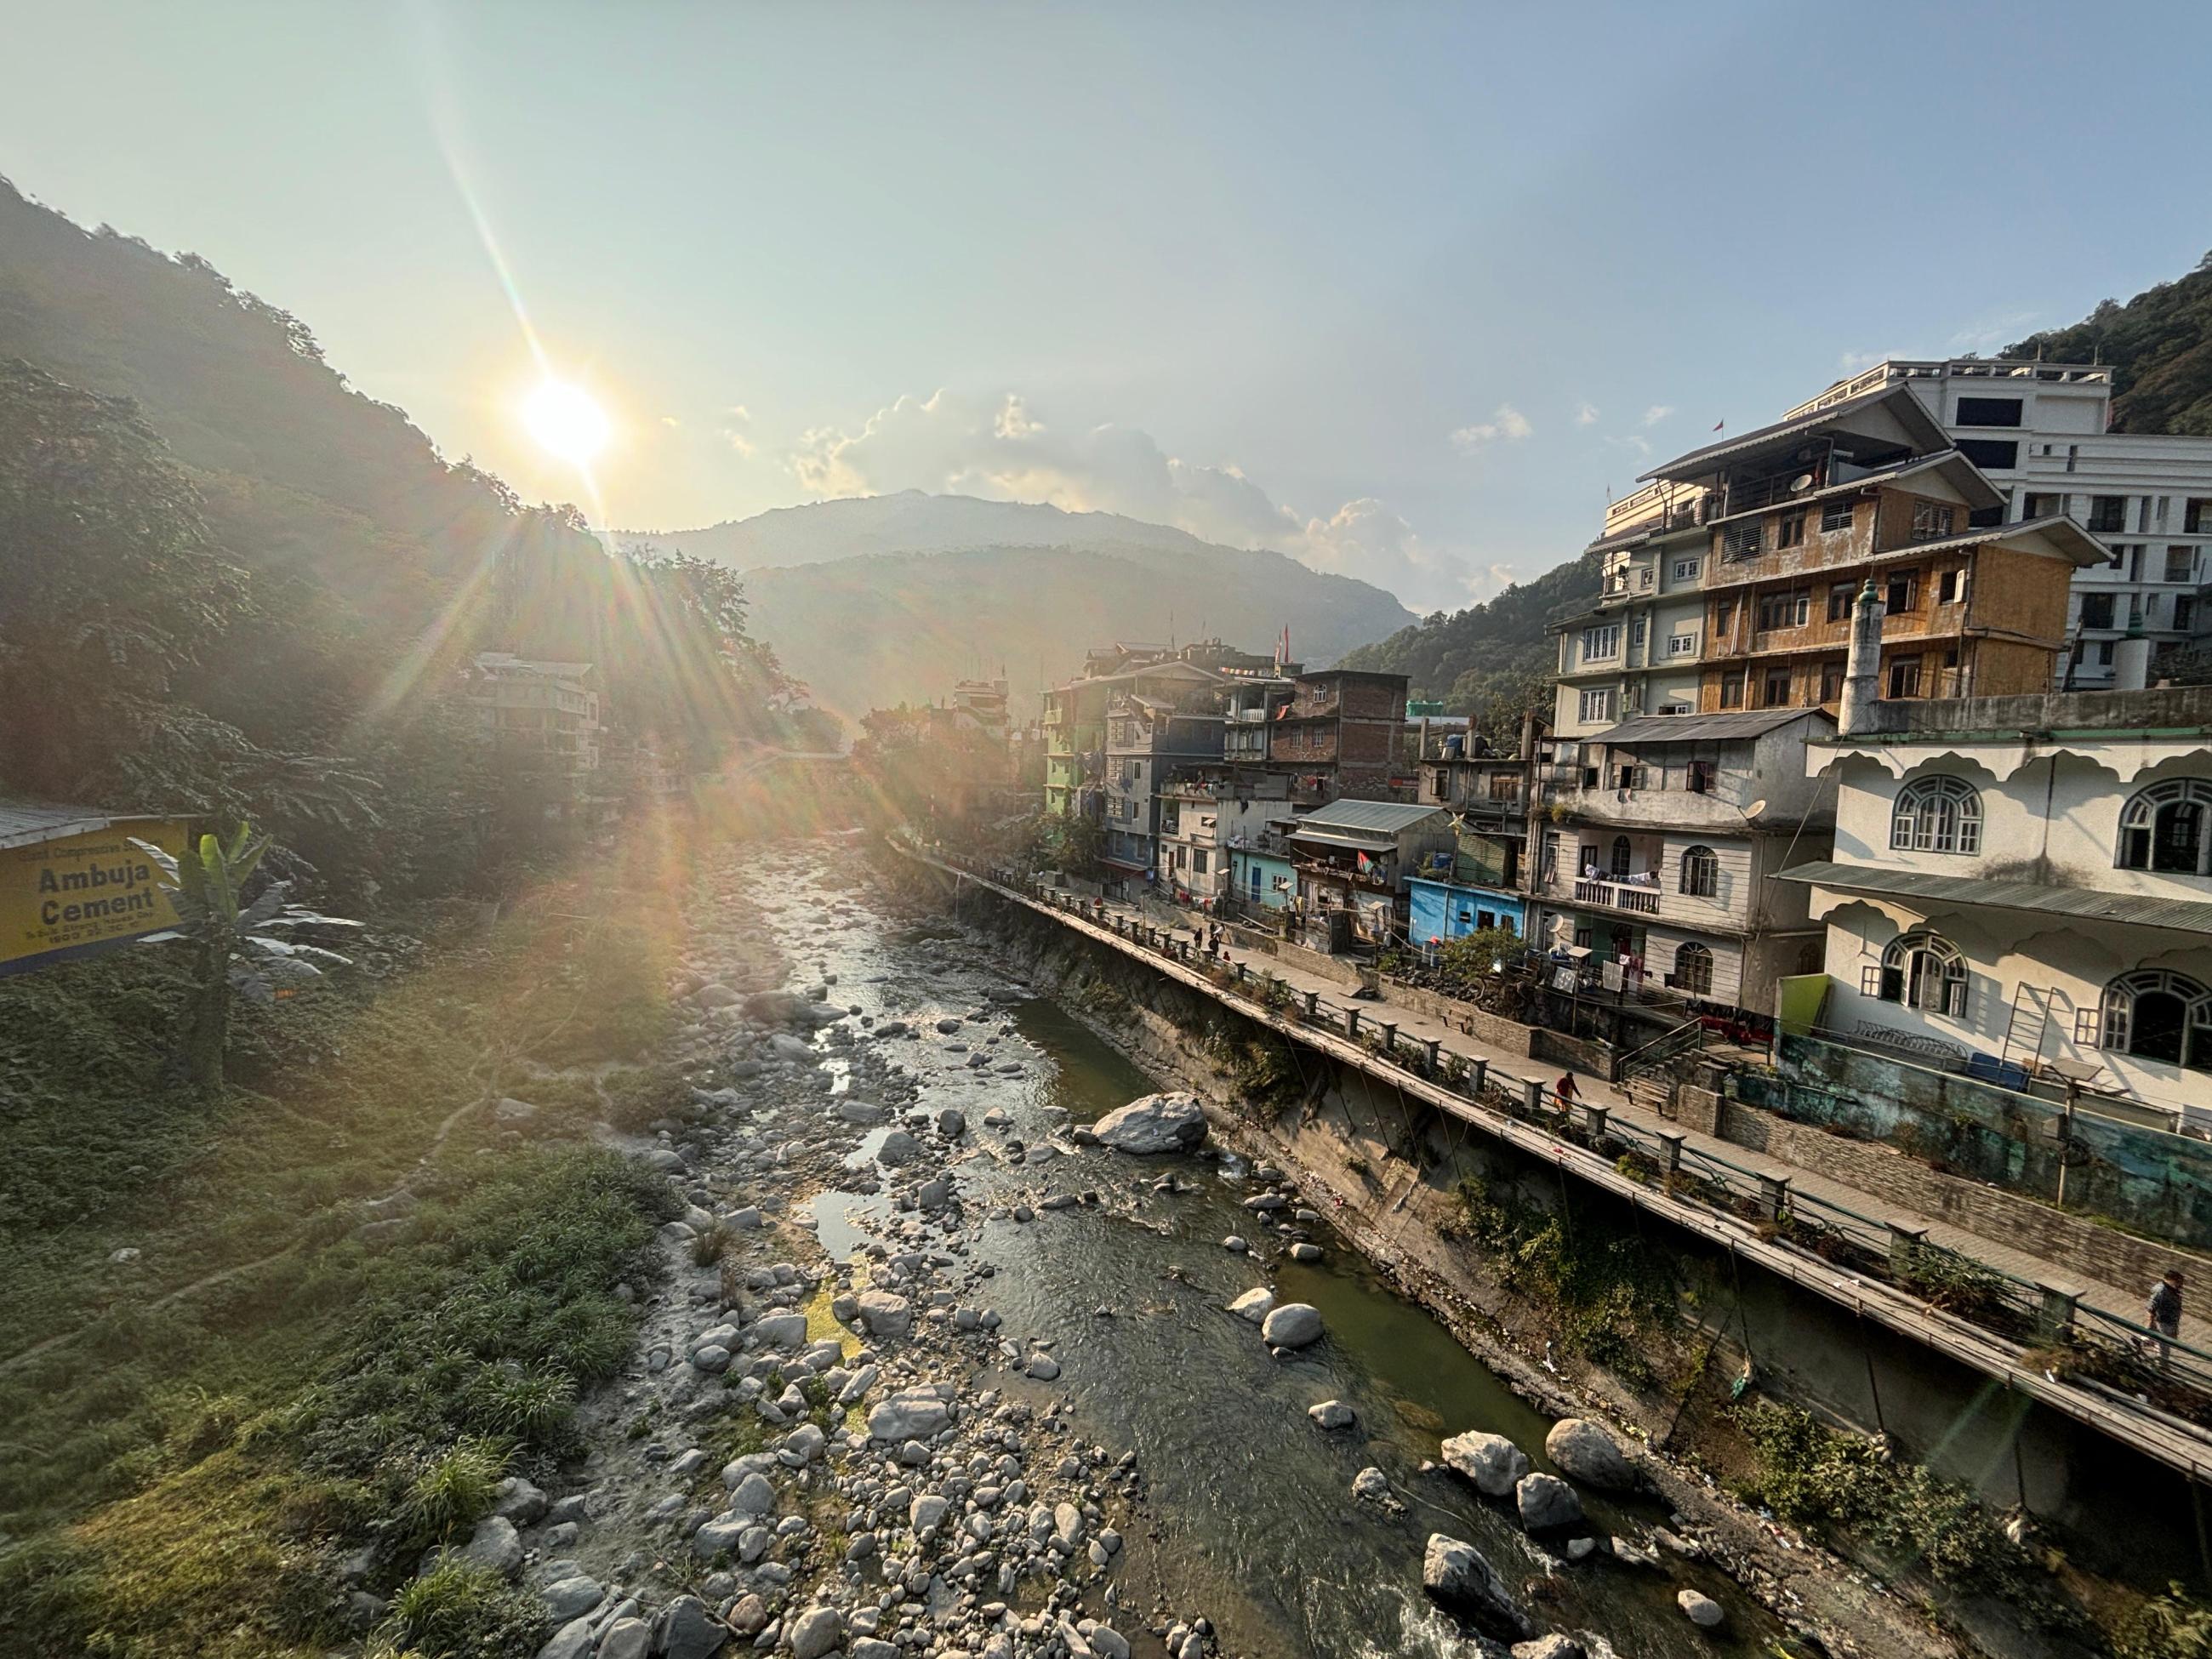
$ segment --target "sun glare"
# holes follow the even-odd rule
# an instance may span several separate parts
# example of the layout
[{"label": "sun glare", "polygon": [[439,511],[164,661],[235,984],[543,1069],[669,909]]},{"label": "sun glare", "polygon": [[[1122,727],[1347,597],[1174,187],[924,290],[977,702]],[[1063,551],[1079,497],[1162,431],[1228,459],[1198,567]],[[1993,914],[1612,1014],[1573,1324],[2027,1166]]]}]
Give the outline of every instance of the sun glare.
[{"label": "sun glare", "polygon": [[521,416],[532,436],[547,453],[579,467],[589,463],[604,448],[611,434],[611,425],[604,410],[588,393],[573,383],[547,380],[530,393],[522,404]]}]

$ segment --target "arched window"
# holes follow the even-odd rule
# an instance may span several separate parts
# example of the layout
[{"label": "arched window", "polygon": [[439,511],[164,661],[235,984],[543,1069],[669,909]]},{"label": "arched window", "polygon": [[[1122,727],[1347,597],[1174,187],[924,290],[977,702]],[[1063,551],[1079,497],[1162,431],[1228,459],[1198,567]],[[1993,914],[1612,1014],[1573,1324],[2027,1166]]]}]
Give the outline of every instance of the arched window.
[{"label": "arched window", "polygon": [[1899,935],[1884,951],[1879,968],[1869,967],[1861,988],[1881,1000],[1948,1018],[1962,1018],[1966,1013],[1968,978],[1964,962],[1956,947],[1937,935],[1921,930]]},{"label": "arched window", "polygon": [[1972,854],[1978,852],[1983,823],[1979,792],[1960,780],[1945,775],[1915,781],[1899,791],[1893,811],[1891,849]]},{"label": "arched window", "polygon": [[1717,856],[1711,848],[1702,845],[1693,845],[1684,851],[1681,860],[1679,890],[1684,895],[1710,898],[1717,896],[1719,869]]},{"label": "arched window", "polygon": [[2120,817],[2116,862],[2121,868],[2202,875],[2212,872],[2212,781],[2183,778],[2154,785],[2135,794],[2124,806]]},{"label": "arched window", "polygon": [[2189,976],[2168,970],[2145,969],[2123,975],[2106,987],[2100,1007],[2101,1048],[2136,1057],[2212,1073],[2212,990]]},{"label": "arched window", "polygon": [[1674,957],[1674,988],[1691,995],[1709,996],[1712,989],[1714,963],[1711,950],[1703,944],[1686,942],[1677,947]]}]

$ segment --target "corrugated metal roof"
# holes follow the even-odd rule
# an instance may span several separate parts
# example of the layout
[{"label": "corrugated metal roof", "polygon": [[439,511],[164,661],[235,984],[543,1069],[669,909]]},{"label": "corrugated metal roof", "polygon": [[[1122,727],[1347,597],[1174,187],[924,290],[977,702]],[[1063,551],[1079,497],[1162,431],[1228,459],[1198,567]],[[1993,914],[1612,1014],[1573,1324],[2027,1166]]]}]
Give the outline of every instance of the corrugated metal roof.
[{"label": "corrugated metal roof", "polygon": [[1786,708],[1697,715],[1646,715],[1632,718],[1584,741],[1607,744],[1665,742],[1715,742],[1755,738],[1803,718],[1816,717],[1834,723],[1824,710],[1814,708]]},{"label": "corrugated metal roof", "polygon": [[1716,465],[1729,457],[1780,440],[1808,434],[1845,422],[1851,416],[1888,402],[1902,424],[1922,432],[1923,442],[1929,450],[1950,447],[1952,442],[1906,386],[1899,381],[1798,418],[1785,420],[1696,449],[1638,476],[1640,482],[1683,476]]},{"label": "corrugated metal roof", "polygon": [[2212,935],[2212,902],[2167,898],[2153,895],[2125,894],[2017,880],[1958,877],[1817,860],[1779,872],[1783,879],[1846,890],[1942,903],[1971,904]]},{"label": "corrugated metal roof", "polygon": [[41,803],[0,801],[0,849],[25,846],[74,835],[105,830],[117,824],[141,823],[155,820],[156,815],[146,813],[112,813],[99,808]]},{"label": "corrugated metal roof", "polygon": [[1309,830],[1340,831],[1361,830],[1394,836],[1405,829],[1444,811],[1441,806],[1349,799],[1334,802],[1304,817],[1299,822],[1300,834]]},{"label": "corrugated metal roof", "polygon": [[1882,561],[2004,542],[2029,534],[2043,535],[2052,541],[2055,550],[2082,567],[2110,563],[2110,550],[2069,516],[2063,514],[1975,529],[1939,539],[1905,544],[1884,550],[1875,557]]}]

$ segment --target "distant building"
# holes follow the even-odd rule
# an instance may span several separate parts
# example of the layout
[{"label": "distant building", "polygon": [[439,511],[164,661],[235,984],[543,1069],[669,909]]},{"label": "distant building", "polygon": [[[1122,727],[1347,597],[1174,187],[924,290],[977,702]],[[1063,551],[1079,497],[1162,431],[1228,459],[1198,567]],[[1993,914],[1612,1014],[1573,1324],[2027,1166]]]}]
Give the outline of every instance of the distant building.
[{"label": "distant building", "polygon": [[[1284,775],[1224,767],[1178,773],[1160,787],[1157,880],[1162,891],[1195,902],[1217,902],[1224,897],[1246,898],[1237,887],[1234,854],[1239,850],[1256,851],[1302,808],[1321,805],[1319,795],[1297,790],[1294,780]],[[1255,900],[1267,908],[1264,897],[1277,894],[1271,879]],[[1247,865],[1247,888],[1255,865]],[[1291,873],[1285,860],[1280,873]]]},{"label": "distant building", "polygon": [[1856,727],[1814,739],[1806,765],[1837,793],[1833,857],[1789,869],[1825,929],[1826,994],[1815,1036],[1907,1058],[1939,1074],[1948,1070],[2062,1098],[2068,1088],[2172,1113],[2212,1109],[2212,687],[1871,703]]},{"label": "distant building", "polygon": [[1402,933],[1408,902],[1405,880],[1413,874],[1450,869],[1456,848],[1450,814],[1442,807],[1375,800],[1341,799],[1297,819],[1285,833],[1297,875],[1298,903],[1310,945],[1334,951],[1355,940],[1379,945]]},{"label": "distant building", "polygon": [[1417,944],[1446,940],[1482,929],[1505,927],[1520,933],[1527,927],[1528,802],[1534,792],[1540,719],[1532,712],[1524,717],[1518,751],[1503,756],[1484,752],[1473,732],[1434,728],[1424,743],[1417,766],[1419,800],[1443,806],[1451,813],[1456,849],[1449,871],[1409,878],[1408,939]]},{"label": "distant building", "polygon": [[600,760],[601,698],[597,672],[592,664],[526,659],[506,653],[480,652],[464,672],[464,691],[483,732],[503,755],[515,757],[548,775],[582,781],[598,769]]},{"label": "distant building", "polygon": [[1400,757],[1400,735],[1404,726],[1408,680],[1406,675],[1330,669],[1294,676],[1289,696],[1275,708],[1268,720],[1267,759],[1272,765],[1299,777],[1328,798],[1410,801],[1414,792],[1414,776]]},{"label": "distant building", "polygon": [[1204,669],[1171,661],[1115,675],[1106,709],[1102,791],[1105,848],[1102,857],[1109,888],[1126,894],[1144,887],[1155,874],[1161,810],[1158,787],[1177,768],[1220,757],[1222,748],[1219,677]]},{"label": "distant building", "polygon": [[2212,581],[2212,436],[2110,432],[2114,371],[2109,366],[1971,359],[1887,361],[1832,386],[1790,414],[1793,419],[1900,385],[1921,402],[1964,454],[2007,496],[2003,520],[2019,522],[2065,514],[2081,524],[2110,550],[2106,561],[2080,569],[2073,582],[2059,678],[2063,689],[2112,689],[2118,647],[2133,625],[2152,642],[2152,678],[2163,656],[2189,648],[2207,625],[2202,586]]}]

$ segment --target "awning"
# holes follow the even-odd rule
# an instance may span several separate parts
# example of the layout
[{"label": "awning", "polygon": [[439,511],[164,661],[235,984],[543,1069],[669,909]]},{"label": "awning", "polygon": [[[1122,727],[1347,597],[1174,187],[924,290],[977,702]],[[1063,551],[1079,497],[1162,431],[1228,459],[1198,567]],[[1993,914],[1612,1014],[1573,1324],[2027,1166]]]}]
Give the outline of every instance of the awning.
[{"label": "awning", "polygon": [[2212,902],[2045,884],[2028,881],[1948,876],[1823,860],[1801,864],[1778,872],[1782,879],[1844,891],[1903,900],[1920,904],[1976,905],[2130,926],[2152,927],[2212,937]]}]

